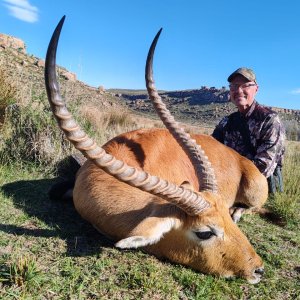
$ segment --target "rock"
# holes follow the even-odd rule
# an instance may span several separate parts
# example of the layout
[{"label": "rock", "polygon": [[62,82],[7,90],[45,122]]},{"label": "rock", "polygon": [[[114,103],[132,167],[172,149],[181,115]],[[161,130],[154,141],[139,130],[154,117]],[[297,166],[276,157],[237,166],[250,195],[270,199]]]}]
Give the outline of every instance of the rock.
[{"label": "rock", "polygon": [[39,67],[45,67],[45,61],[42,59],[38,59],[34,64]]},{"label": "rock", "polygon": [[72,81],[72,82],[77,80],[76,74],[71,72],[65,71],[64,70],[61,74],[61,78],[62,77],[67,80]]},{"label": "rock", "polygon": [[105,90],[104,85],[103,87],[102,85],[98,87],[98,91],[100,94],[104,94],[105,92]]},{"label": "rock", "polygon": [[22,39],[17,38],[4,34],[0,33],[0,46],[5,49],[10,48],[14,49],[25,54],[26,54],[26,47],[24,41],[20,40]]}]

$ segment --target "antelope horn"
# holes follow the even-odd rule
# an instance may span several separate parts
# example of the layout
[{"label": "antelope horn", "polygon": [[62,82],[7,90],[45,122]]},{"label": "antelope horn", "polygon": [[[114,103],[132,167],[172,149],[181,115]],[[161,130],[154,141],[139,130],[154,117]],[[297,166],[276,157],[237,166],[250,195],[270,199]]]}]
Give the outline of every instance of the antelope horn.
[{"label": "antelope horn", "polygon": [[200,186],[200,191],[207,190],[216,193],[217,191],[217,184],[214,171],[208,158],[200,145],[197,144],[195,140],[191,138],[189,134],[184,131],[174,119],[170,112],[166,107],[158,93],[154,85],[153,72],[153,58],[156,45],[162,29],[162,27],[156,35],[150,47],[147,58],[145,72],[145,76],[146,84],[149,96],[157,112],[164,124],[185,152],[193,164]]},{"label": "antelope horn", "polygon": [[68,140],[86,157],[91,160],[99,167],[109,174],[115,177],[121,181],[129,184],[144,191],[154,194],[177,206],[190,215],[197,215],[201,212],[211,206],[200,194],[176,185],[167,181],[151,175],[143,171],[129,166],[122,161],[118,160],[96,144],[78,125],[66,107],[65,102],[63,101],[59,91],[59,87],[56,76],[56,54],[59,37],[64,21],[65,15],[56,27],[48,47],[45,63],[45,83],[49,102],[53,113],[57,121],[59,126],[64,132]]}]

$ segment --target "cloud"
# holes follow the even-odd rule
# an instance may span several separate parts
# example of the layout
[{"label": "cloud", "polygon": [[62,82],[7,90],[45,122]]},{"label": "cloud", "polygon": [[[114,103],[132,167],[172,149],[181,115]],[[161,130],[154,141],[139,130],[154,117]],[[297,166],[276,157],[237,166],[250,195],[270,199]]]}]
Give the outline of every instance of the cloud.
[{"label": "cloud", "polygon": [[6,3],[5,5],[8,9],[10,14],[16,18],[21,20],[27,22],[33,23],[38,21],[38,8],[30,4],[29,1],[25,0],[2,0]]},{"label": "cloud", "polygon": [[292,91],[290,92],[293,94],[300,94],[300,88],[298,88]]}]

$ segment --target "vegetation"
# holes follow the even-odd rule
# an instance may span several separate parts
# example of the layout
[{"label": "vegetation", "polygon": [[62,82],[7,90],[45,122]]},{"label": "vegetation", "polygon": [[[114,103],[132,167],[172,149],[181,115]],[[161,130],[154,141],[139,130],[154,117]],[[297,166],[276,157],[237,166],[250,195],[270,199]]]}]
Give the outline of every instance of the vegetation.
[{"label": "vegetation", "polygon": [[10,104],[14,103],[15,100],[16,102],[16,96],[17,98],[18,91],[15,85],[12,80],[9,79],[9,77],[7,77],[4,69],[2,68],[0,68],[0,88],[1,86],[0,93],[0,107],[6,107]]},{"label": "vegetation", "polygon": [[[5,164],[9,164],[16,161],[21,162],[33,163],[47,169],[46,172],[53,172],[60,161],[67,156],[75,151],[71,144],[65,139],[64,135],[58,127],[50,109],[45,93],[36,95],[32,91],[32,101],[27,103],[17,103],[5,106],[5,120],[3,119],[0,135],[0,163]],[[85,105],[75,101],[71,107],[72,113],[81,121],[81,125],[100,145],[109,139],[125,130],[129,131],[137,128],[137,124],[130,114],[124,107],[117,110],[111,108],[104,111],[94,105]]]},{"label": "vegetation", "polygon": [[272,211],[276,213],[283,223],[292,224],[298,221],[297,216],[299,216],[300,204],[300,144],[299,142],[288,142],[287,152],[285,158],[283,171],[284,185],[284,193],[277,193],[270,199],[268,204]]},{"label": "vegetation", "polygon": [[[72,204],[67,202],[52,202],[48,199],[47,190],[58,180],[50,174],[45,176],[43,168],[34,165],[15,163],[0,166],[0,203],[0,298],[5,299],[296,299],[300,296],[299,285],[300,274],[299,197],[299,187],[294,186],[295,178],[291,182],[289,176],[285,176],[286,197],[286,205],[292,209],[277,212],[287,219],[286,224],[275,224],[257,215],[246,215],[239,224],[265,262],[266,274],[262,282],[256,285],[250,285],[242,279],[224,279],[202,274],[190,269],[159,260],[140,251],[120,251],[114,248],[113,244],[78,216]],[[284,173],[300,158],[299,143],[289,144],[289,150]],[[282,207],[282,202],[279,206],[276,201],[272,205],[273,209]],[[287,196],[297,192],[291,199]]]},{"label": "vegetation", "polygon": [[296,120],[287,120],[283,122],[285,126],[287,139],[293,141],[300,141],[300,122]]},{"label": "vegetation", "polygon": [[[266,274],[260,284],[252,285],[241,279],[226,279],[202,274],[188,268],[165,261],[161,261],[141,251],[122,251],[115,249],[113,243],[99,233],[90,225],[80,218],[71,203],[50,201],[46,191],[57,181],[55,169],[58,161],[73,151],[71,144],[67,143],[58,129],[49,110],[44,93],[31,89],[30,94],[31,102],[19,102],[15,93],[7,99],[16,99],[12,102],[6,100],[6,118],[0,130],[0,299],[203,299],[300,299],[299,283],[300,275],[300,238],[299,234],[300,214],[300,187],[299,180],[300,144],[296,142],[288,142],[284,171],[285,193],[276,195],[268,201],[268,207],[282,221],[274,223],[269,219],[254,215],[246,215],[239,224],[265,262]],[[123,109],[102,109],[91,103],[87,104],[76,98],[69,106],[74,114],[83,116],[82,126],[91,133],[98,133],[94,137],[100,144],[120,132],[145,126],[145,122],[139,123],[136,118]]]},{"label": "vegetation", "polygon": [[71,151],[71,145],[64,139],[62,134],[55,125],[55,121],[51,115],[49,109],[45,107],[43,103],[33,101],[32,105],[27,105],[23,106],[17,105],[9,106],[6,110],[6,117],[0,135],[2,138],[2,142],[0,145],[0,159],[3,164],[9,164],[15,161],[30,162],[47,166],[51,169],[55,164],[58,161]]}]

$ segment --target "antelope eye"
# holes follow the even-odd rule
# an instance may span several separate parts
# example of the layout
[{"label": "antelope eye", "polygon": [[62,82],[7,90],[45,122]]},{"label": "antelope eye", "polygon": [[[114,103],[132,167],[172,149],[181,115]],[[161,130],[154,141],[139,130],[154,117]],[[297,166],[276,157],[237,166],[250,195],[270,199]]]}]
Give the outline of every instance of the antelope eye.
[{"label": "antelope eye", "polygon": [[212,231],[197,231],[199,232],[195,232],[196,236],[201,240],[207,240],[211,238],[211,237],[215,235]]}]

